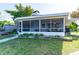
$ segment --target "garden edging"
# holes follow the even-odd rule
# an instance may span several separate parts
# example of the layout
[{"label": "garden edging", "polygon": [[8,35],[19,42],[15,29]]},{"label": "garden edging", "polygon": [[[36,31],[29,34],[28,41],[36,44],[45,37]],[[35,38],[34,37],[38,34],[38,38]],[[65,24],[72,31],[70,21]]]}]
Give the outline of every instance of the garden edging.
[{"label": "garden edging", "polygon": [[0,44],[1,43],[14,39],[18,38],[18,35],[15,35],[15,36],[7,38],[0,40]]}]

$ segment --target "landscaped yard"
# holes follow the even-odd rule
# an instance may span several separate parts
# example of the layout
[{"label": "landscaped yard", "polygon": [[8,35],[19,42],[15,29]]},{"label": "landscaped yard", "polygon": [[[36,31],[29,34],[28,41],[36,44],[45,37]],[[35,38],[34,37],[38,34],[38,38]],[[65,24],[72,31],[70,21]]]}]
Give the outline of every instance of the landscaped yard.
[{"label": "landscaped yard", "polygon": [[0,40],[11,37],[15,36],[17,34],[11,34],[7,35],[0,35]]},{"label": "landscaped yard", "polygon": [[15,55],[19,54],[17,55],[24,55],[22,54],[29,55],[42,55],[55,54],[55,55],[58,54],[68,54],[75,51],[79,50],[79,40],[67,41],[63,41],[59,39],[14,39],[16,40],[12,40],[4,43],[0,43],[0,53],[1,55],[5,54],[8,55],[6,54],[11,55],[17,54]]}]

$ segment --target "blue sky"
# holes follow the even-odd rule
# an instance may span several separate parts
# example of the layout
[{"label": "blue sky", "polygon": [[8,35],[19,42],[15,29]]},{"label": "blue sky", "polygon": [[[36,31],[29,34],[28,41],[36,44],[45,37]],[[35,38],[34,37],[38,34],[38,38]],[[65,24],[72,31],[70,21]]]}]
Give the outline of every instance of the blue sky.
[{"label": "blue sky", "polygon": [[[25,4],[21,3],[25,6],[26,5],[31,5],[33,9],[34,7],[35,10],[39,10],[40,12],[40,14],[49,14],[56,13],[67,12],[71,12],[71,11],[76,9],[79,5],[78,3],[73,4],[75,3],[74,2],[72,3],[23,3]],[[0,10],[8,10],[6,9],[12,10],[16,8],[14,7],[16,3],[0,3]]]}]

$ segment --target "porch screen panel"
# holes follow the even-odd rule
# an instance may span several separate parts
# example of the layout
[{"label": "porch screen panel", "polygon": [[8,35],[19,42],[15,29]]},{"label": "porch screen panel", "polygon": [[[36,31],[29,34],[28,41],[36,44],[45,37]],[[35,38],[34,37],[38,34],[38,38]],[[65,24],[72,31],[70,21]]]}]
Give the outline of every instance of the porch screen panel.
[{"label": "porch screen panel", "polygon": [[47,19],[41,20],[41,32],[63,32],[63,18],[59,18],[55,19]]},{"label": "porch screen panel", "polygon": [[63,26],[64,28],[63,21],[64,23],[63,18],[58,18],[56,19],[44,19],[40,20],[40,26],[39,24],[39,20],[33,20],[27,21],[23,21],[23,31],[28,31],[35,32],[39,32],[40,29],[40,32],[63,32]]},{"label": "porch screen panel", "polygon": [[41,32],[50,32],[50,19],[44,19],[46,20],[41,20]]},{"label": "porch screen panel", "polygon": [[31,20],[31,26],[30,31],[33,32],[39,32],[39,20]]},{"label": "porch screen panel", "polygon": [[23,31],[30,31],[30,21],[23,21]]},{"label": "porch screen panel", "polygon": [[51,32],[63,32],[63,18],[58,18],[60,19],[51,19]]}]

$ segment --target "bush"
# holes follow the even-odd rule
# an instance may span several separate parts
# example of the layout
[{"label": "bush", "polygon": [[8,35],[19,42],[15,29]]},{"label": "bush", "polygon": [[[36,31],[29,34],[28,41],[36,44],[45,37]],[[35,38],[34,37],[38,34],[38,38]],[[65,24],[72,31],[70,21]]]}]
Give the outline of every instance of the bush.
[{"label": "bush", "polygon": [[77,29],[78,25],[76,23],[72,22],[68,27],[71,31],[77,31]]},{"label": "bush", "polygon": [[34,36],[35,38],[39,38],[39,34],[35,34]]},{"label": "bush", "polygon": [[37,34],[29,33],[31,34],[26,33],[24,34],[22,34],[18,37],[25,38],[43,38],[41,37],[45,35],[41,34]]},{"label": "bush", "polygon": [[60,38],[60,36],[58,35],[56,35],[55,38]]},{"label": "bush", "polygon": [[28,38],[29,36],[29,34],[25,33],[27,34],[24,34],[22,35]]},{"label": "bush", "polygon": [[44,34],[39,34],[40,36],[44,36]]},{"label": "bush", "polygon": [[45,35],[41,34],[35,34],[34,37],[37,38],[41,38]]},{"label": "bush", "polygon": [[34,36],[34,34],[32,33],[30,33],[29,36]]}]

